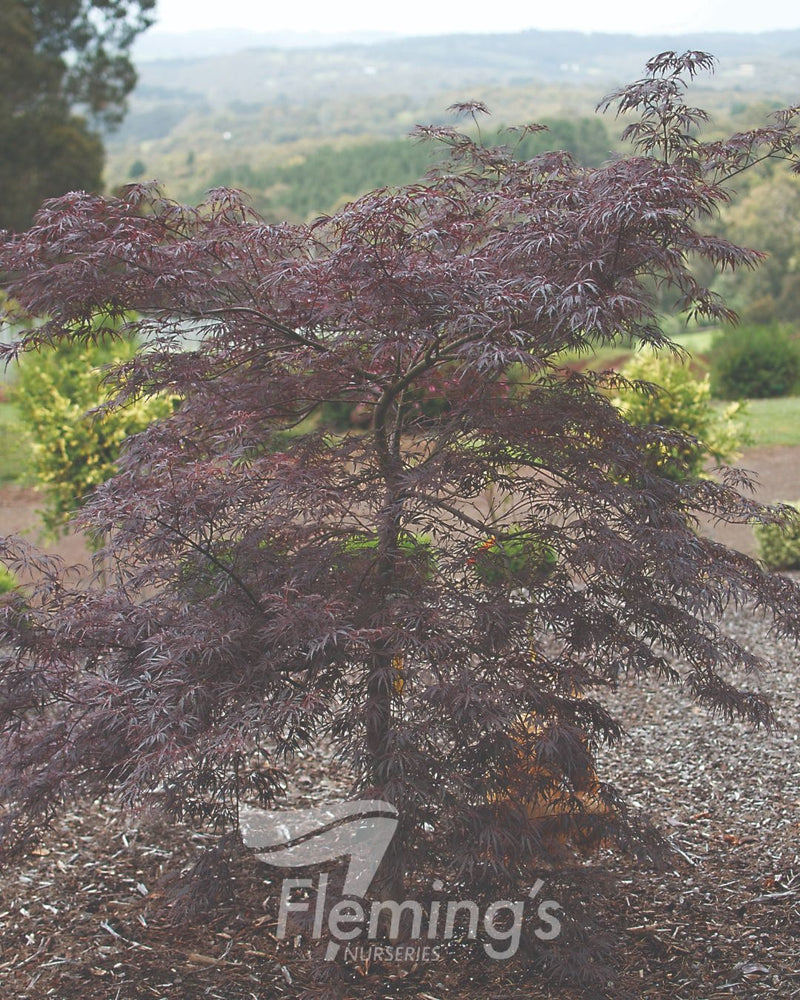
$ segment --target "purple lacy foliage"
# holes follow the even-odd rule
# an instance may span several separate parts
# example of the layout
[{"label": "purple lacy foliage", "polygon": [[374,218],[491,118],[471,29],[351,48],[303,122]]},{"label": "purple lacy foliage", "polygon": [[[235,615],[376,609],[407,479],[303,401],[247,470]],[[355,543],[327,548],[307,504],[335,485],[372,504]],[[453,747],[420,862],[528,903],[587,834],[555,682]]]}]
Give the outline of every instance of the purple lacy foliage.
[{"label": "purple lacy foliage", "polygon": [[[767,666],[719,630],[718,617],[732,601],[767,611],[780,634],[800,634],[800,595],[793,585],[695,532],[700,514],[735,522],[783,517],[747,498],[742,477],[673,483],[648,465],[645,445],[668,432],[628,426],[606,398],[619,376],[564,371],[559,353],[625,340],[670,348],[654,314],[653,283],[672,287],[678,307],[710,318],[728,319],[727,307],[694,277],[687,260],[704,259],[719,268],[753,267],[760,255],[703,232],[702,223],[727,196],[724,180],[767,156],[797,162],[796,112],[780,113],[769,128],[706,144],[697,135],[705,115],[682,104],[683,78],[710,63],[703,53],[657,56],[645,77],[605,102],[639,117],[628,129],[637,151],[597,169],[582,169],[560,152],[519,163],[507,148],[487,148],[452,129],[420,129],[449,150],[449,159],[422,184],[371,193],[308,226],[266,225],[231,191],[215,191],[198,209],[174,205],[152,187],[132,187],[119,199],[75,194],[44,205],[32,229],[0,245],[5,288],[30,314],[49,317],[7,355],[71,336],[97,336],[96,314],[137,313],[144,349],[118,376],[120,399],[166,390],[181,399],[175,413],[129,443],[119,474],[93,494],[77,523],[105,535],[106,588],[76,580],[14,539],[5,541],[5,559],[14,571],[34,569],[39,585],[4,599],[0,683],[0,829],[9,855],[35,840],[64,800],[112,792],[128,804],[156,795],[176,816],[234,826],[240,797],[266,803],[281,795],[286,755],[324,737],[354,767],[354,792],[395,802],[403,820],[389,864],[401,875],[429,862],[477,882],[511,880],[549,855],[553,839],[535,804],[561,796],[564,823],[634,844],[643,836],[610,785],[599,787],[603,811],[584,815],[580,792],[593,773],[592,748],[620,737],[622,723],[603,707],[602,692],[623,673],[683,682],[710,710],[769,724],[770,708],[757,693],[736,689],[724,679],[732,665]],[[553,573],[486,587],[468,567],[477,546],[523,530],[559,557]],[[323,404],[341,400],[360,406],[370,427],[338,435],[307,428]],[[411,570],[399,541],[406,533],[428,535],[434,558]],[[445,384],[449,405],[433,415],[409,403],[430,387]],[[510,366],[527,371],[527,387],[509,389]],[[378,540],[373,548],[347,546],[354,532]]]}]

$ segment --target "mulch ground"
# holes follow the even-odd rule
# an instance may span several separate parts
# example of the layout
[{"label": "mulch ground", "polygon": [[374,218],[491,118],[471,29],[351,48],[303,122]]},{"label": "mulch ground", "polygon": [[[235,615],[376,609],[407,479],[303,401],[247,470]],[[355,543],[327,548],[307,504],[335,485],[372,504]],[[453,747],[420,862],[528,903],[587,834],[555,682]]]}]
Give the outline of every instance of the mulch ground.
[{"label": "mulch ground", "polygon": [[[614,697],[626,706],[629,725],[626,741],[603,756],[602,767],[672,843],[676,854],[662,871],[602,851],[546,881],[547,895],[592,922],[592,935],[607,947],[605,977],[591,986],[547,982],[523,954],[507,962],[488,962],[474,947],[454,948],[436,964],[339,967],[341,997],[434,1000],[645,998],[664,1000],[719,1000],[723,998],[800,997],[800,746],[797,729],[800,701],[793,650],[776,649],[775,668],[761,683],[775,699],[783,728],[754,735],[744,726],[710,720],[679,690],[623,686]],[[269,871],[249,855],[233,861],[226,894],[187,923],[174,923],[174,891],[164,874],[192,864],[212,842],[208,836],[168,825],[155,815],[126,821],[113,804],[93,803],[65,815],[45,843],[21,867],[0,876],[0,980],[3,998],[42,997],[129,1000],[148,998],[268,998],[337,995],[315,991],[315,968],[304,946],[275,940],[277,885],[268,881]],[[295,800],[302,805],[336,793],[337,777],[323,774],[320,760],[299,761]],[[759,623],[734,624],[757,638]]]},{"label": "mulch ground", "polygon": [[[210,836],[167,824],[155,814],[124,818],[113,803],[87,803],[65,812],[44,844],[21,865],[0,873],[0,997],[99,1000],[295,998],[307,996],[401,1000],[634,1000],[721,1000],[725,998],[800,997],[800,652],[773,639],[765,622],[749,613],[733,612],[725,619],[729,632],[770,659],[774,668],[763,677],[738,679],[771,694],[780,722],[776,731],[753,733],[744,725],[709,718],[682,690],[623,682],[611,698],[627,724],[625,741],[600,756],[601,775],[612,780],[669,841],[674,851],[665,868],[657,869],[603,850],[546,879],[546,890],[583,929],[601,970],[592,985],[552,981],[528,953],[506,962],[489,962],[475,946],[454,944],[437,963],[337,966],[329,971],[339,983],[325,985],[303,942],[278,942],[275,937],[277,883],[269,882],[269,870],[249,855],[236,856],[214,902],[185,922],[176,922],[176,909],[192,907],[167,874],[192,865],[214,841]],[[800,496],[797,455],[763,449],[743,464],[760,472],[768,500]],[[297,805],[336,797],[344,778],[315,756],[297,761],[293,795]]]}]

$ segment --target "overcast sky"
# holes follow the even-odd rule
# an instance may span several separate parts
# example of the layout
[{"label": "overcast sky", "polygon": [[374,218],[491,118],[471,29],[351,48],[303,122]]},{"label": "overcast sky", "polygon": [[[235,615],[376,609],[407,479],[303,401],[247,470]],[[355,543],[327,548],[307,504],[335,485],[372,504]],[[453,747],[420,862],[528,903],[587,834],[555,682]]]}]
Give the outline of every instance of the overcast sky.
[{"label": "overcast sky", "polygon": [[158,0],[156,31],[181,31],[236,27],[259,31],[316,31],[330,33],[377,31],[411,35],[462,32],[505,32],[527,29],[646,33],[718,31],[762,31],[800,27],[800,3],[796,0],[644,0],[568,0],[560,3],[549,0],[496,0],[479,4],[472,0],[302,0],[279,2],[258,0]]}]

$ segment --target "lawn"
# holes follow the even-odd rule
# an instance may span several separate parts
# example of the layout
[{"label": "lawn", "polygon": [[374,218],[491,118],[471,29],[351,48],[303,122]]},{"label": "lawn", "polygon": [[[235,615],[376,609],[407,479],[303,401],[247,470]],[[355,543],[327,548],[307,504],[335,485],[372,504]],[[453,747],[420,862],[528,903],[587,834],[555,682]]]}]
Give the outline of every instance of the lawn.
[{"label": "lawn", "polygon": [[12,403],[5,401],[0,401],[0,483],[20,482],[24,477],[27,463],[27,455],[29,448],[28,438],[20,425],[16,407]]},{"label": "lawn", "polygon": [[[746,424],[751,436],[750,447],[769,446],[800,446],[800,395],[776,398],[748,400]],[[705,368],[712,341],[718,330],[713,328],[674,334],[672,339],[699,361],[701,372]],[[564,355],[569,361],[584,360],[588,366],[598,370],[609,366],[618,367],[625,362],[625,350],[617,347],[611,348],[606,347],[599,350],[593,355]],[[729,404],[720,402],[721,409]]]},{"label": "lawn", "polygon": [[678,334],[672,338],[693,356],[703,356],[708,354],[711,348],[712,341],[718,331],[715,329],[707,329],[697,331]]},{"label": "lawn", "polygon": [[752,446],[791,445],[800,445],[800,396],[792,396],[767,399],[750,400],[747,405],[747,425],[752,437]]}]

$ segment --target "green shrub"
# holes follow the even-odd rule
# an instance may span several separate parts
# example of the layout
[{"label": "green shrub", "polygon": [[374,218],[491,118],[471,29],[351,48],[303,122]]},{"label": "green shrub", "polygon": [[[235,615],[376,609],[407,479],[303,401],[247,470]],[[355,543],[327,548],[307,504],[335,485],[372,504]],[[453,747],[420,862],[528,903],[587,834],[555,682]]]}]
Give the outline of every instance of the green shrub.
[{"label": "green shrub", "polygon": [[654,462],[659,471],[674,481],[702,475],[708,458],[722,464],[733,460],[742,444],[746,442],[746,433],[741,421],[744,410],[743,403],[737,402],[721,410],[713,405],[708,376],[696,377],[687,364],[671,355],[656,355],[651,353],[636,355],[621,372],[626,378],[647,382],[659,387],[656,393],[633,389],[620,392],[613,401],[622,415],[635,426],[660,426],[689,436],[683,443],[670,445],[661,443],[650,446]]},{"label": "green shrub", "polygon": [[774,524],[758,524],[754,526],[754,533],[761,561],[770,569],[777,570],[800,569],[800,501],[787,504],[798,512],[798,517],[792,519],[790,523],[784,525]]},{"label": "green shrub", "polygon": [[113,393],[103,384],[104,368],[125,362],[135,355],[139,346],[129,338],[85,343],[62,341],[55,347],[23,355],[12,393],[21,424],[32,440],[30,464],[45,501],[42,517],[48,531],[55,536],[63,531],[69,518],[93,489],[113,475],[125,439],[143,430],[154,420],[171,412],[173,403],[165,397],[141,398],[120,407],[97,414],[89,412],[109,400]]},{"label": "green shrub", "polygon": [[320,408],[320,419],[322,426],[334,430],[346,430],[352,427],[351,417],[354,407],[352,402],[344,400],[336,400],[324,403]]},{"label": "green shrub", "polygon": [[15,576],[8,568],[1,564],[0,565],[0,595],[8,593],[16,589],[19,585]]},{"label": "green shrub", "polygon": [[713,341],[710,356],[711,389],[714,396],[724,399],[767,398],[792,394],[800,382],[800,343],[791,338],[787,330],[777,325],[760,325],[752,324],[731,329],[717,336]]},{"label": "green shrub", "polygon": [[481,582],[488,586],[502,585],[514,582],[522,586],[541,582],[551,574],[557,564],[557,555],[554,549],[541,539],[521,529],[512,529],[506,539],[498,540],[493,537],[477,548],[469,562]]}]

